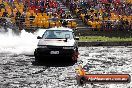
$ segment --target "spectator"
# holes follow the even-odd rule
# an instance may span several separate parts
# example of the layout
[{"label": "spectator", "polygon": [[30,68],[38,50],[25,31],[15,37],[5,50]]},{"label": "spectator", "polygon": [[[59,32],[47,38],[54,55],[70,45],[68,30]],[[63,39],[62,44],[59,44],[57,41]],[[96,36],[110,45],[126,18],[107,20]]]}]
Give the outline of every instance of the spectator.
[{"label": "spectator", "polygon": [[20,17],[21,21],[20,19],[20,22],[23,23],[25,22],[25,18],[26,16],[24,12]]},{"label": "spectator", "polygon": [[71,14],[67,14],[67,18],[66,16],[67,19],[72,19],[72,18]]},{"label": "spectator", "polygon": [[4,13],[3,11],[2,17],[8,17],[8,13],[5,11]]},{"label": "spectator", "polygon": [[21,14],[19,11],[17,11],[15,19],[16,21],[16,25],[20,27],[20,22],[21,18],[20,20]]},{"label": "spectator", "polygon": [[21,15],[22,14],[18,11],[17,10],[16,17],[20,17]]}]

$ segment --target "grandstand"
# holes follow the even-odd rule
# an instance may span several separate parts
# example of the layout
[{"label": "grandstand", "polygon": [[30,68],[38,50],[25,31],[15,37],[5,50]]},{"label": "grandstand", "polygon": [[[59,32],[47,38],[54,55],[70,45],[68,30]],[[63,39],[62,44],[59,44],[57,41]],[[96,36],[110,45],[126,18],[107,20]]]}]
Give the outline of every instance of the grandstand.
[{"label": "grandstand", "polygon": [[63,0],[63,3],[68,6],[70,10],[75,14],[76,14],[77,17],[82,20],[83,23],[89,27],[89,29],[98,30],[98,31],[103,30],[103,31],[106,30],[131,30],[132,28],[132,0]]},{"label": "grandstand", "polygon": [[[10,18],[12,23],[16,26],[19,27],[20,30],[25,29],[28,31],[28,30],[40,28],[47,28],[64,26],[72,28],[76,28],[77,24],[75,20],[71,20],[72,18],[71,14],[68,12],[70,11],[63,7],[65,7],[60,1],[54,0],[0,0],[0,17],[1,19],[6,18]],[[66,21],[64,19],[71,19]]]},{"label": "grandstand", "polygon": [[[16,26],[19,27],[20,30],[24,29],[28,30],[27,31],[32,29],[36,30],[38,28],[45,28],[58,27],[63,26],[73,28],[77,28],[81,30],[85,29],[86,30],[91,30],[104,31],[111,30],[109,31],[118,30],[129,30],[129,32],[132,28],[132,0],[0,0],[0,18],[2,19],[6,17],[6,18],[10,18],[12,23]],[[75,20],[70,20],[66,21],[61,19],[77,19]],[[0,26],[3,22],[4,21],[0,21]]]}]

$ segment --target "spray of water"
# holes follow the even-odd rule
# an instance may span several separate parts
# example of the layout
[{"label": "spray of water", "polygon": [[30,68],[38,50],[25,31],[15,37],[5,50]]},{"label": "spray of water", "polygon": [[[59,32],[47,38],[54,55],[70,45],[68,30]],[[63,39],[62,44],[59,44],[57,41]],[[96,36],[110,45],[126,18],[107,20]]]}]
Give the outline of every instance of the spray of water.
[{"label": "spray of water", "polygon": [[[38,39],[37,41],[37,36],[41,36],[44,32],[45,31],[44,29],[40,29],[38,32],[34,33],[29,33],[23,30],[19,36],[14,35],[12,31],[12,29],[8,29],[8,32],[6,33],[0,33],[0,53],[5,53],[20,54],[33,55],[33,53],[36,47],[37,47]],[[1,28],[0,30],[2,30]]]}]

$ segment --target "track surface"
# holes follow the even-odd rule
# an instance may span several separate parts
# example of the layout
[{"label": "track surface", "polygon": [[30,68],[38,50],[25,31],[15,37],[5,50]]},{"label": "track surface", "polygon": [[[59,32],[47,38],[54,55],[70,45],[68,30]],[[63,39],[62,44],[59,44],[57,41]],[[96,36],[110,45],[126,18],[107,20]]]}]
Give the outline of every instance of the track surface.
[{"label": "track surface", "polygon": [[0,54],[0,88],[83,88],[81,87],[88,88],[130,88],[132,87],[132,83],[120,84],[98,84],[100,83],[92,84],[86,84],[82,86],[79,86],[76,81],[75,76],[76,76],[75,69],[78,65],[84,65],[88,64],[90,71],[89,69],[89,73],[102,73],[100,74],[109,73],[125,73],[132,75],[132,47],[80,47],[79,49],[80,55],[77,63],[74,64],[69,62],[50,62],[38,63],[34,62],[34,57],[32,56],[22,55],[18,55],[10,53],[6,53],[4,52]]}]

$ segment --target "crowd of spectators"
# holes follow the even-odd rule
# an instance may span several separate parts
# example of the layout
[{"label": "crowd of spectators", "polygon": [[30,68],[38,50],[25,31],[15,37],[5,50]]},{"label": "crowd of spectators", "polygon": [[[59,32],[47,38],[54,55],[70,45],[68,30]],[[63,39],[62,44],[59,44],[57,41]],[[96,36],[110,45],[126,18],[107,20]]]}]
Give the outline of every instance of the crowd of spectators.
[{"label": "crowd of spectators", "polygon": [[63,3],[68,6],[70,10],[74,13],[87,25],[93,29],[98,30],[132,30],[132,0],[62,0]]},{"label": "crowd of spectators", "polygon": [[58,26],[56,27],[63,25],[64,22],[60,22],[61,18],[62,19],[72,18],[70,14],[70,13],[65,12],[60,6],[60,3],[55,0],[0,0],[0,17],[6,17],[11,18],[12,23],[16,24],[17,26],[22,27],[19,29],[23,29],[24,27],[28,28],[28,27],[32,28],[30,27],[42,27],[46,28],[53,27]]},{"label": "crowd of spectators", "polygon": [[[131,30],[132,28],[132,0],[62,0],[63,4],[64,4],[69,7],[70,10],[74,13],[87,25],[92,29],[97,30]],[[42,27],[46,28],[58,26],[62,26],[64,24],[69,25],[67,24],[72,25],[72,23],[71,21],[71,23],[63,22],[59,21],[62,19],[70,19],[72,18],[71,14],[64,11],[63,10],[60,5],[60,3],[55,0],[0,0],[0,17],[6,17],[11,18],[12,23],[22,28],[19,29],[25,28],[24,27],[28,28],[29,27]],[[1,23],[2,23],[2,19],[0,22]],[[76,23],[73,24],[74,25],[76,25]]]}]

